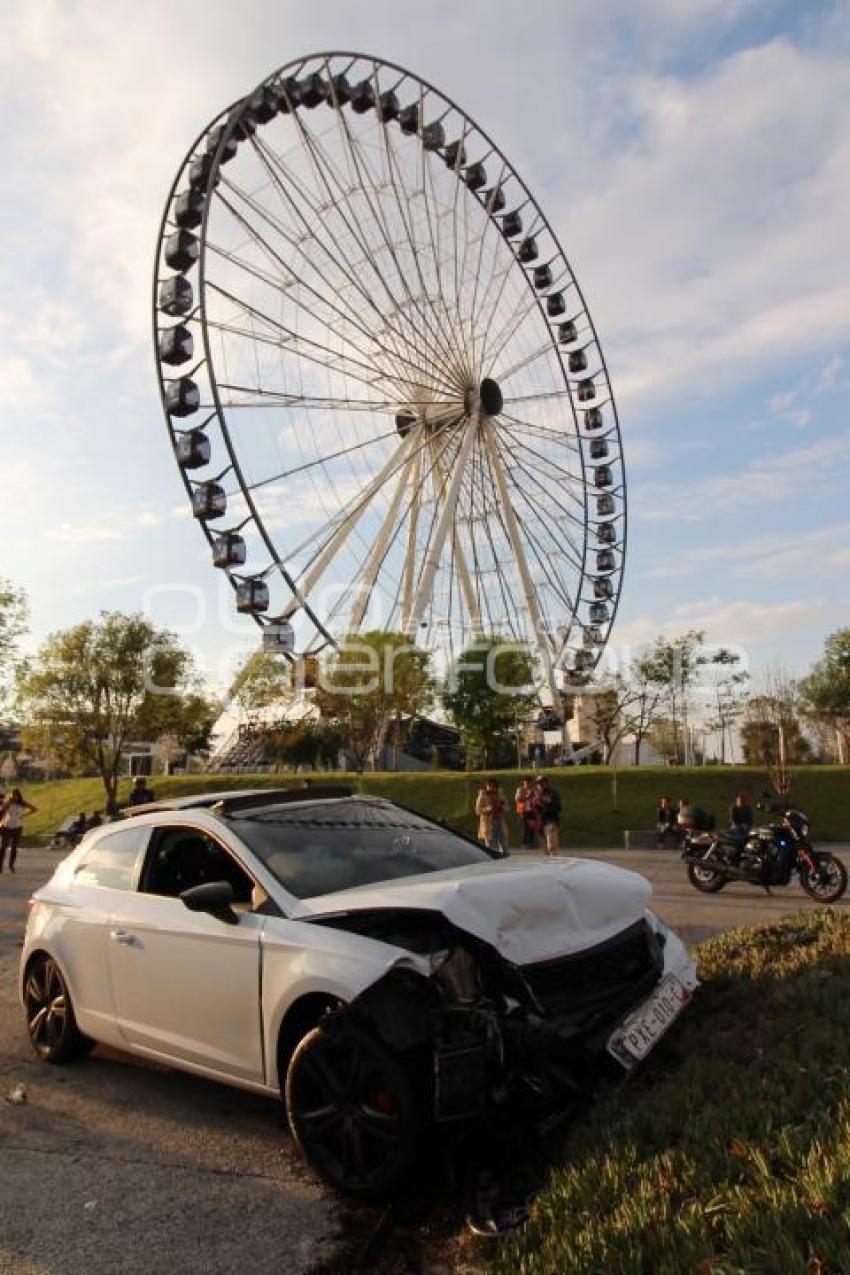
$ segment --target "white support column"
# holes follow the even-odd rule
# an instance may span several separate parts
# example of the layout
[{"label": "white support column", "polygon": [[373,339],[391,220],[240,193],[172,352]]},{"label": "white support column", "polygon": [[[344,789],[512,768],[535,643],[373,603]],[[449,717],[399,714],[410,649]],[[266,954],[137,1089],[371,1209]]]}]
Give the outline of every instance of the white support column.
[{"label": "white support column", "polygon": [[[488,420],[483,427],[484,441],[501,508],[501,512],[517,568],[523,593],[535,635],[535,643],[543,661],[547,681],[553,700],[553,708],[558,712],[563,707],[561,693],[555,678],[553,651],[544,632],[541,613],[522,542],[520,530],[511,501],[503,468],[491,424]],[[565,720],[563,735],[564,748],[567,755],[572,758],[572,748]]]},{"label": "white support column", "polygon": [[289,619],[304,602],[342,547],[351,532],[376,494],[399,465],[404,465],[420,435],[420,426],[414,425],[397,450],[368,485],[363,493],[358,497],[355,505],[345,517],[311,566],[296,590],[293,598],[285,609],[281,618]]},{"label": "white support column", "polygon": [[409,516],[405,564],[403,578],[401,618],[403,623],[412,608],[416,561],[416,548],[421,496],[421,485],[423,476],[422,453],[420,448],[414,459],[413,488]]},{"label": "white support column", "polygon": [[397,523],[402,500],[408,488],[411,471],[414,465],[414,458],[409,455],[402,468],[382,527],[373,544],[360,575],[359,583],[349,620],[349,632],[356,632],[362,623],[394,529]]},{"label": "white support column", "polygon": [[479,427],[480,411],[477,401],[473,407],[469,422],[460,428],[464,430],[463,439],[458,456],[454,464],[454,470],[441,515],[423,563],[423,568],[418,587],[410,611],[403,619],[404,632],[412,634],[418,626],[424,612],[432,598],[435,576],[448,534],[452,528],[461,486]]},{"label": "white support column", "polygon": [[[455,530],[454,539],[454,554],[457,565],[460,585],[472,623],[475,638],[480,638],[483,633],[483,629],[480,610],[463,548],[460,540],[459,531]],[[442,483],[445,475],[440,458],[434,453],[434,467]]]}]

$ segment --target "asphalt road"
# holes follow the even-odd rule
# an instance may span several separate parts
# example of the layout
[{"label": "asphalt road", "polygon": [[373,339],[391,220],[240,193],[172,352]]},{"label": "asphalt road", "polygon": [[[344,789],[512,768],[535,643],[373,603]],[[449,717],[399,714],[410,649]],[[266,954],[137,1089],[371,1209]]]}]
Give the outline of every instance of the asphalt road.
[{"label": "asphalt road", "polygon": [[[15,978],[28,896],[51,872],[56,857],[45,850],[22,850],[16,875],[0,875],[0,1275],[77,1275],[84,1271],[130,1275],[226,1275],[246,1269],[254,1275],[297,1275],[331,1259],[339,1246],[341,1222],[337,1202],[319,1187],[295,1157],[275,1103],[98,1048],[90,1058],[67,1068],[46,1067],[31,1054],[16,996]],[[583,853],[637,870],[653,882],[655,910],[691,944],[732,926],[768,922],[792,911],[816,906],[795,886],[768,895],[750,886],[732,885],[716,896],[699,895],[689,884],[675,852],[589,851]],[[19,1082],[27,1087],[27,1102],[17,1106],[3,1100]]]},{"label": "asphalt road", "polygon": [[[29,894],[48,876],[57,857],[49,852],[23,849],[15,875],[0,874],[0,1275],[113,1275],[229,1275],[243,1270],[255,1275],[300,1275],[334,1254],[339,1227],[337,1201],[320,1188],[293,1151],[274,1102],[98,1048],[91,1057],[68,1067],[47,1067],[30,1050],[14,986]],[[27,1087],[27,1103],[15,1106],[4,1100],[20,1081]]]}]

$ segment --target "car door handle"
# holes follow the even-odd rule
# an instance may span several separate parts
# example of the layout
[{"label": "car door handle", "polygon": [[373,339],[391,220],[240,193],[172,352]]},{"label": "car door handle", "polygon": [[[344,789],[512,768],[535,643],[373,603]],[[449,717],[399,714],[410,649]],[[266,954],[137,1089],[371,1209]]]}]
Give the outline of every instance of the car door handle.
[{"label": "car door handle", "polygon": [[133,945],[135,941],[135,937],[132,933],[122,929],[114,929],[110,931],[110,938],[119,943],[125,945]]}]

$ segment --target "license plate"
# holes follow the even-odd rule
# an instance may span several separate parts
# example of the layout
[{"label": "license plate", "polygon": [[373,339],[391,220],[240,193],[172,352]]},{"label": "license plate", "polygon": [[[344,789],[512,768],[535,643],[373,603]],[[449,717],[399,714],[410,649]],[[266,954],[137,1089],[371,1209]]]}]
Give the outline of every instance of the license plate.
[{"label": "license plate", "polygon": [[608,1041],[607,1050],[629,1069],[649,1053],[663,1034],[680,1014],[691,998],[691,994],[675,975],[667,974],[661,981],[648,999],[619,1026]]}]

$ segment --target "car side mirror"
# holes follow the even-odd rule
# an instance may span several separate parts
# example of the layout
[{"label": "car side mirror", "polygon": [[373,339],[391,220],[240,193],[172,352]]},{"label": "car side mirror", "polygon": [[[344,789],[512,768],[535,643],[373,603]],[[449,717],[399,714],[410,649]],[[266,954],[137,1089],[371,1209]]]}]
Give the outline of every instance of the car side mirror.
[{"label": "car side mirror", "polygon": [[197,885],[182,892],[179,897],[187,909],[194,912],[205,912],[228,924],[239,924],[239,917],[233,908],[234,894],[233,886],[228,881],[214,881]]}]

